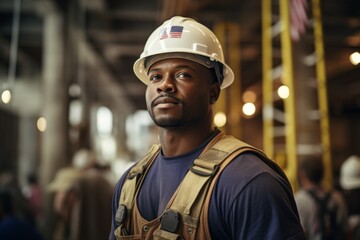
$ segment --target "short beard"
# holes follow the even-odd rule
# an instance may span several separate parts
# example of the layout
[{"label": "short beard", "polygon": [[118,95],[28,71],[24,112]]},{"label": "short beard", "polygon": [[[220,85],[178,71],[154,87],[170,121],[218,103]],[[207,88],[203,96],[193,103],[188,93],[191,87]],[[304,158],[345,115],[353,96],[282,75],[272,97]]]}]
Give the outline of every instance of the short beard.
[{"label": "short beard", "polygon": [[169,118],[164,118],[156,119],[152,114],[151,117],[154,122],[158,127],[165,128],[175,128],[180,127],[184,125],[184,122],[179,119]]}]

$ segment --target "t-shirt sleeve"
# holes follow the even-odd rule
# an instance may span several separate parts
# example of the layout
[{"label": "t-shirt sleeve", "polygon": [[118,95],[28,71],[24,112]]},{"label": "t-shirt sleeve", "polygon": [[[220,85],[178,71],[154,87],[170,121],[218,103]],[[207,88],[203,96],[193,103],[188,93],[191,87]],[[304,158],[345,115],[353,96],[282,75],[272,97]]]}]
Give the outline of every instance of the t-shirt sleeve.
[{"label": "t-shirt sleeve", "polygon": [[288,195],[277,181],[268,173],[262,173],[255,178],[244,190],[244,193],[240,195],[236,198],[229,215],[227,219],[236,223],[231,231],[234,237],[231,239],[304,239],[303,232],[294,206],[291,202]]},{"label": "t-shirt sleeve", "polygon": [[[250,162],[244,165],[250,169],[245,169],[239,171],[239,166],[235,163],[228,166],[217,184],[216,189],[211,201],[209,213],[209,221],[210,231],[214,239],[271,239],[305,239],[304,233],[301,226],[291,188],[287,184],[285,180],[262,164],[253,166]],[[262,161],[257,158],[250,161]],[[238,185],[233,183],[238,181]]]}]

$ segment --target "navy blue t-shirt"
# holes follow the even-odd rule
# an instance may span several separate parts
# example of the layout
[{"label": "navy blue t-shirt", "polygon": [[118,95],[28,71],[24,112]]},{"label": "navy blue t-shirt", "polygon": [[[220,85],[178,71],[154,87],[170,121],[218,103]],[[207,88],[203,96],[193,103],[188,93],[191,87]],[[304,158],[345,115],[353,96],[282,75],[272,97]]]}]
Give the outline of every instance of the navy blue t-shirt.
[{"label": "navy blue t-shirt", "polygon": [[[243,153],[230,163],[221,174],[216,184],[210,201],[209,212],[209,227],[213,239],[306,239],[301,226],[291,188],[283,178],[258,157],[251,153]],[[189,168],[213,136],[193,151],[177,157],[167,158],[160,153],[146,175],[137,200],[139,210],[143,218],[150,221],[156,218],[162,214],[168,202],[186,174]],[[114,231],[116,227],[114,218],[118,205],[119,197],[126,173],[117,184],[114,195],[112,227],[109,239],[115,240]]]}]

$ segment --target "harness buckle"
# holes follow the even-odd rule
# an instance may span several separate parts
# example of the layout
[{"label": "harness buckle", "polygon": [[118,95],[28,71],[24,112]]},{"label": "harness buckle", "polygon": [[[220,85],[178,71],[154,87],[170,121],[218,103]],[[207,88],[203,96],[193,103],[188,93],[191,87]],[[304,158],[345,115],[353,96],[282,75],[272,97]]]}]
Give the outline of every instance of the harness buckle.
[{"label": "harness buckle", "polygon": [[211,177],[215,175],[219,168],[219,165],[215,165],[214,168],[206,168],[202,167],[202,169],[196,168],[194,167],[198,167],[194,162],[190,168],[190,172],[191,171],[196,174],[200,176],[207,177]]},{"label": "harness buckle", "polygon": [[164,230],[168,232],[175,233],[178,231],[179,225],[181,221],[181,215],[177,212],[170,209],[168,209],[163,215],[161,219],[161,224],[160,229]]},{"label": "harness buckle", "polygon": [[118,208],[115,215],[115,221],[117,225],[118,226],[119,226],[124,223],[125,220],[127,216],[127,209],[125,205],[121,204]]}]

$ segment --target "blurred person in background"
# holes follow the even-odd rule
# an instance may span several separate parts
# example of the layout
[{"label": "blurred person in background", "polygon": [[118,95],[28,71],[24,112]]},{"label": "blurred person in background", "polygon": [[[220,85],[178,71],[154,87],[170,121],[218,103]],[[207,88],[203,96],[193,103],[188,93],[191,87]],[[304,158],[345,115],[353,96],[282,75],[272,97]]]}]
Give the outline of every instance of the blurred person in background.
[{"label": "blurred person in background", "polygon": [[341,165],[340,174],[340,184],[348,209],[348,220],[349,230],[351,234],[351,239],[358,240],[360,239],[360,160],[359,156],[353,155],[343,161],[345,162]]},{"label": "blurred person in background", "polygon": [[13,202],[13,214],[17,217],[31,223],[36,224],[36,221],[35,216],[32,210],[31,205],[27,198],[25,197],[17,179],[15,174],[14,174],[10,172],[4,172],[0,174],[0,188],[5,189],[11,194],[11,198]]},{"label": "blurred person in background", "polygon": [[38,184],[38,180],[36,174],[34,173],[30,173],[27,177],[27,184],[23,189],[23,193],[29,204],[35,219],[36,223],[39,225],[41,224],[42,216],[42,200],[41,202],[42,197],[40,185]]},{"label": "blurred person in background", "polygon": [[341,193],[335,190],[329,191],[325,190],[322,184],[324,173],[324,168],[323,163],[320,157],[309,157],[299,161],[299,178],[301,187],[295,194],[295,200],[297,204],[301,222],[308,239],[311,240],[316,240],[335,239],[333,240],[347,239],[347,227],[346,223],[347,215],[347,211],[345,201]]},{"label": "blurred person in background", "polygon": [[13,188],[16,186],[12,185],[11,187],[2,185],[0,188],[0,240],[16,240],[20,239],[35,240],[41,240],[43,239],[34,222],[32,218],[29,217],[28,212],[21,212],[22,208],[19,203],[21,196],[16,195],[19,191]]},{"label": "blurred person in background", "polygon": [[108,168],[98,165],[94,153],[86,149],[81,149],[73,156],[72,166],[60,170],[55,179],[49,186],[49,190],[55,192],[54,204],[54,208],[61,220],[58,225],[57,232],[55,236],[55,240],[99,240],[107,238],[111,223],[111,203],[114,186],[107,178],[108,172]]},{"label": "blurred person in background", "polygon": [[80,171],[72,166],[69,166],[61,169],[57,172],[53,181],[48,185],[48,190],[53,193],[53,208],[57,218],[56,219],[55,228],[53,236],[53,240],[70,240],[72,217],[72,213],[75,200],[75,194],[73,190],[73,186],[79,177],[80,175]]},{"label": "blurred person in background", "polygon": [[82,172],[74,185],[75,198],[76,198],[73,211],[74,215],[78,220],[74,222],[71,240],[96,240],[107,239],[111,224],[111,207],[114,185],[108,178],[110,170],[104,165],[99,165],[94,153],[86,149],[80,149],[74,156],[73,165]]}]

